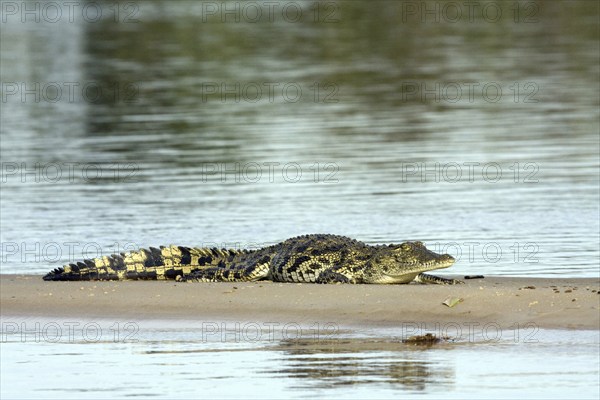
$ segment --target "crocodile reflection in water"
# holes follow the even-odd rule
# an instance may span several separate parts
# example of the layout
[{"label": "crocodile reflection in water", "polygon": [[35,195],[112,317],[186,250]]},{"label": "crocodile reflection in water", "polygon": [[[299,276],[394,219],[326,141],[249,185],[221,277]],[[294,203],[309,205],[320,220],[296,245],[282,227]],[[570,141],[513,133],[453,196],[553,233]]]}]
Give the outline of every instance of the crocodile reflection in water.
[{"label": "crocodile reflection in water", "polygon": [[283,342],[273,350],[283,350],[285,367],[264,371],[268,374],[280,375],[300,381],[298,388],[326,388],[349,385],[387,384],[400,387],[405,390],[420,391],[430,390],[432,386],[440,388],[453,385],[455,377],[454,369],[435,361],[428,360],[427,347],[414,347],[395,342],[370,342],[363,339],[342,339],[320,342],[309,338]]}]

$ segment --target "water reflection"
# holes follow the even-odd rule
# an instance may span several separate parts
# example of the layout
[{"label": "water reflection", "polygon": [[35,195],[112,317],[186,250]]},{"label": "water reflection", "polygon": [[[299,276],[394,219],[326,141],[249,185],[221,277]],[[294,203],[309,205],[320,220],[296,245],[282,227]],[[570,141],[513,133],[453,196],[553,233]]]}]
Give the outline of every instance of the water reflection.
[{"label": "water reflection", "polygon": [[362,339],[339,339],[328,341],[317,341],[309,339],[282,341],[274,350],[282,351],[284,355],[282,359],[283,366],[263,372],[271,375],[292,378],[292,382],[299,382],[297,388],[312,388],[323,389],[347,386],[378,385],[389,385],[405,391],[429,392],[454,385],[455,373],[453,366],[431,357],[427,352],[427,347],[418,346],[414,347],[400,343],[379,340],[373,341]]},{"label": "water reflection", "polygon": [[321,342],[308,339],[274,342],[244,343],[218,340],[206,342],[198,339],[202,334],[197,329],[165,328],[142,330],[139,342],[119,343],[109,340],[97,342],[40,342],[16,335],[8,335],[2,346],[2,397],[94,398],[108,390],[116,397],[196,398],[200,394],[208,398],[245,398],[251,389],[253,395],[263,398],[304,398],[308,396],[322,398],[394,398],[423,395],[438,398],[481,398],[482,393],[494,398],[524,397],[564,398],[576,391],[582,398],[593,398],[598,392],[598,377],[599,365],[597,353],[589,350],[598,346],[598,331],[539,331],[540,343],[516,343],[510,339],[498,343],[452,344],[428,348],[412,347],[395,342],[386,335],[378,337],[337,338]]}]

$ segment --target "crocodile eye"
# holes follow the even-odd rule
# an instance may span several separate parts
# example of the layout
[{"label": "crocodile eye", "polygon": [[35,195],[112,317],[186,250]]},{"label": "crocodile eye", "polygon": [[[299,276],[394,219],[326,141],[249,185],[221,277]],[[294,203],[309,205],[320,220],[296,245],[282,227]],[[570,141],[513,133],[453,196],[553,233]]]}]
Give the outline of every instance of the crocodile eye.
[{"label": "crocodile eye", "polygon": [[405,251],[409,251],[411,248],[411,246],[407,243],[403,243],[402,245],[401,243],[401,247],[400,245],[401,250]]},{"label": "crocodile eye", "polygon": [[424,247],[424,243],[420,241],[415,241],[414,244],[421,247]]}]

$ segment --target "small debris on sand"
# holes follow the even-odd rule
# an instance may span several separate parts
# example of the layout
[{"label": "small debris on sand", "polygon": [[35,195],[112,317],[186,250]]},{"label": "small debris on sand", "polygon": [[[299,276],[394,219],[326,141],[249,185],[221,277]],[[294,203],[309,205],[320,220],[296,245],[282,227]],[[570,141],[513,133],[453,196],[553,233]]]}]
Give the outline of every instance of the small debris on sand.
[{"label": "small debris on sand", "polygon": [[459,298],[453,297],[455,298],[450,297],[446,298],[442,304],[443,304],[451,308],[458,304],[459,303],[464,301],[464,299],[463,298]]},{"label": "small debris on sand", "polygon": [[428,333],[424,335],[420,335],[410,336],[409,338],[402,340],[402,342],[407,344],[424,345],[428,345],[438,343],[442,341],[443,340],[439,338],[432,333]]}]

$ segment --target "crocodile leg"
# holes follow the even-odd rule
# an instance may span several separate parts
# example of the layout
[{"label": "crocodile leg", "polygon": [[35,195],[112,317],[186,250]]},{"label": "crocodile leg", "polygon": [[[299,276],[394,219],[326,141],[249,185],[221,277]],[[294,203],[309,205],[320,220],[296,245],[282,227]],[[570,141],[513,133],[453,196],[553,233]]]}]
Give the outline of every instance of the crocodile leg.
[{"label": "crocodile leg", "polygon": [[464,282],[459,280],[453,279],[444,278],[436,276],[423,273],[421,273],[415,277],[414,282],[421,283],[437,284],[446,285],[464,284]]}]

